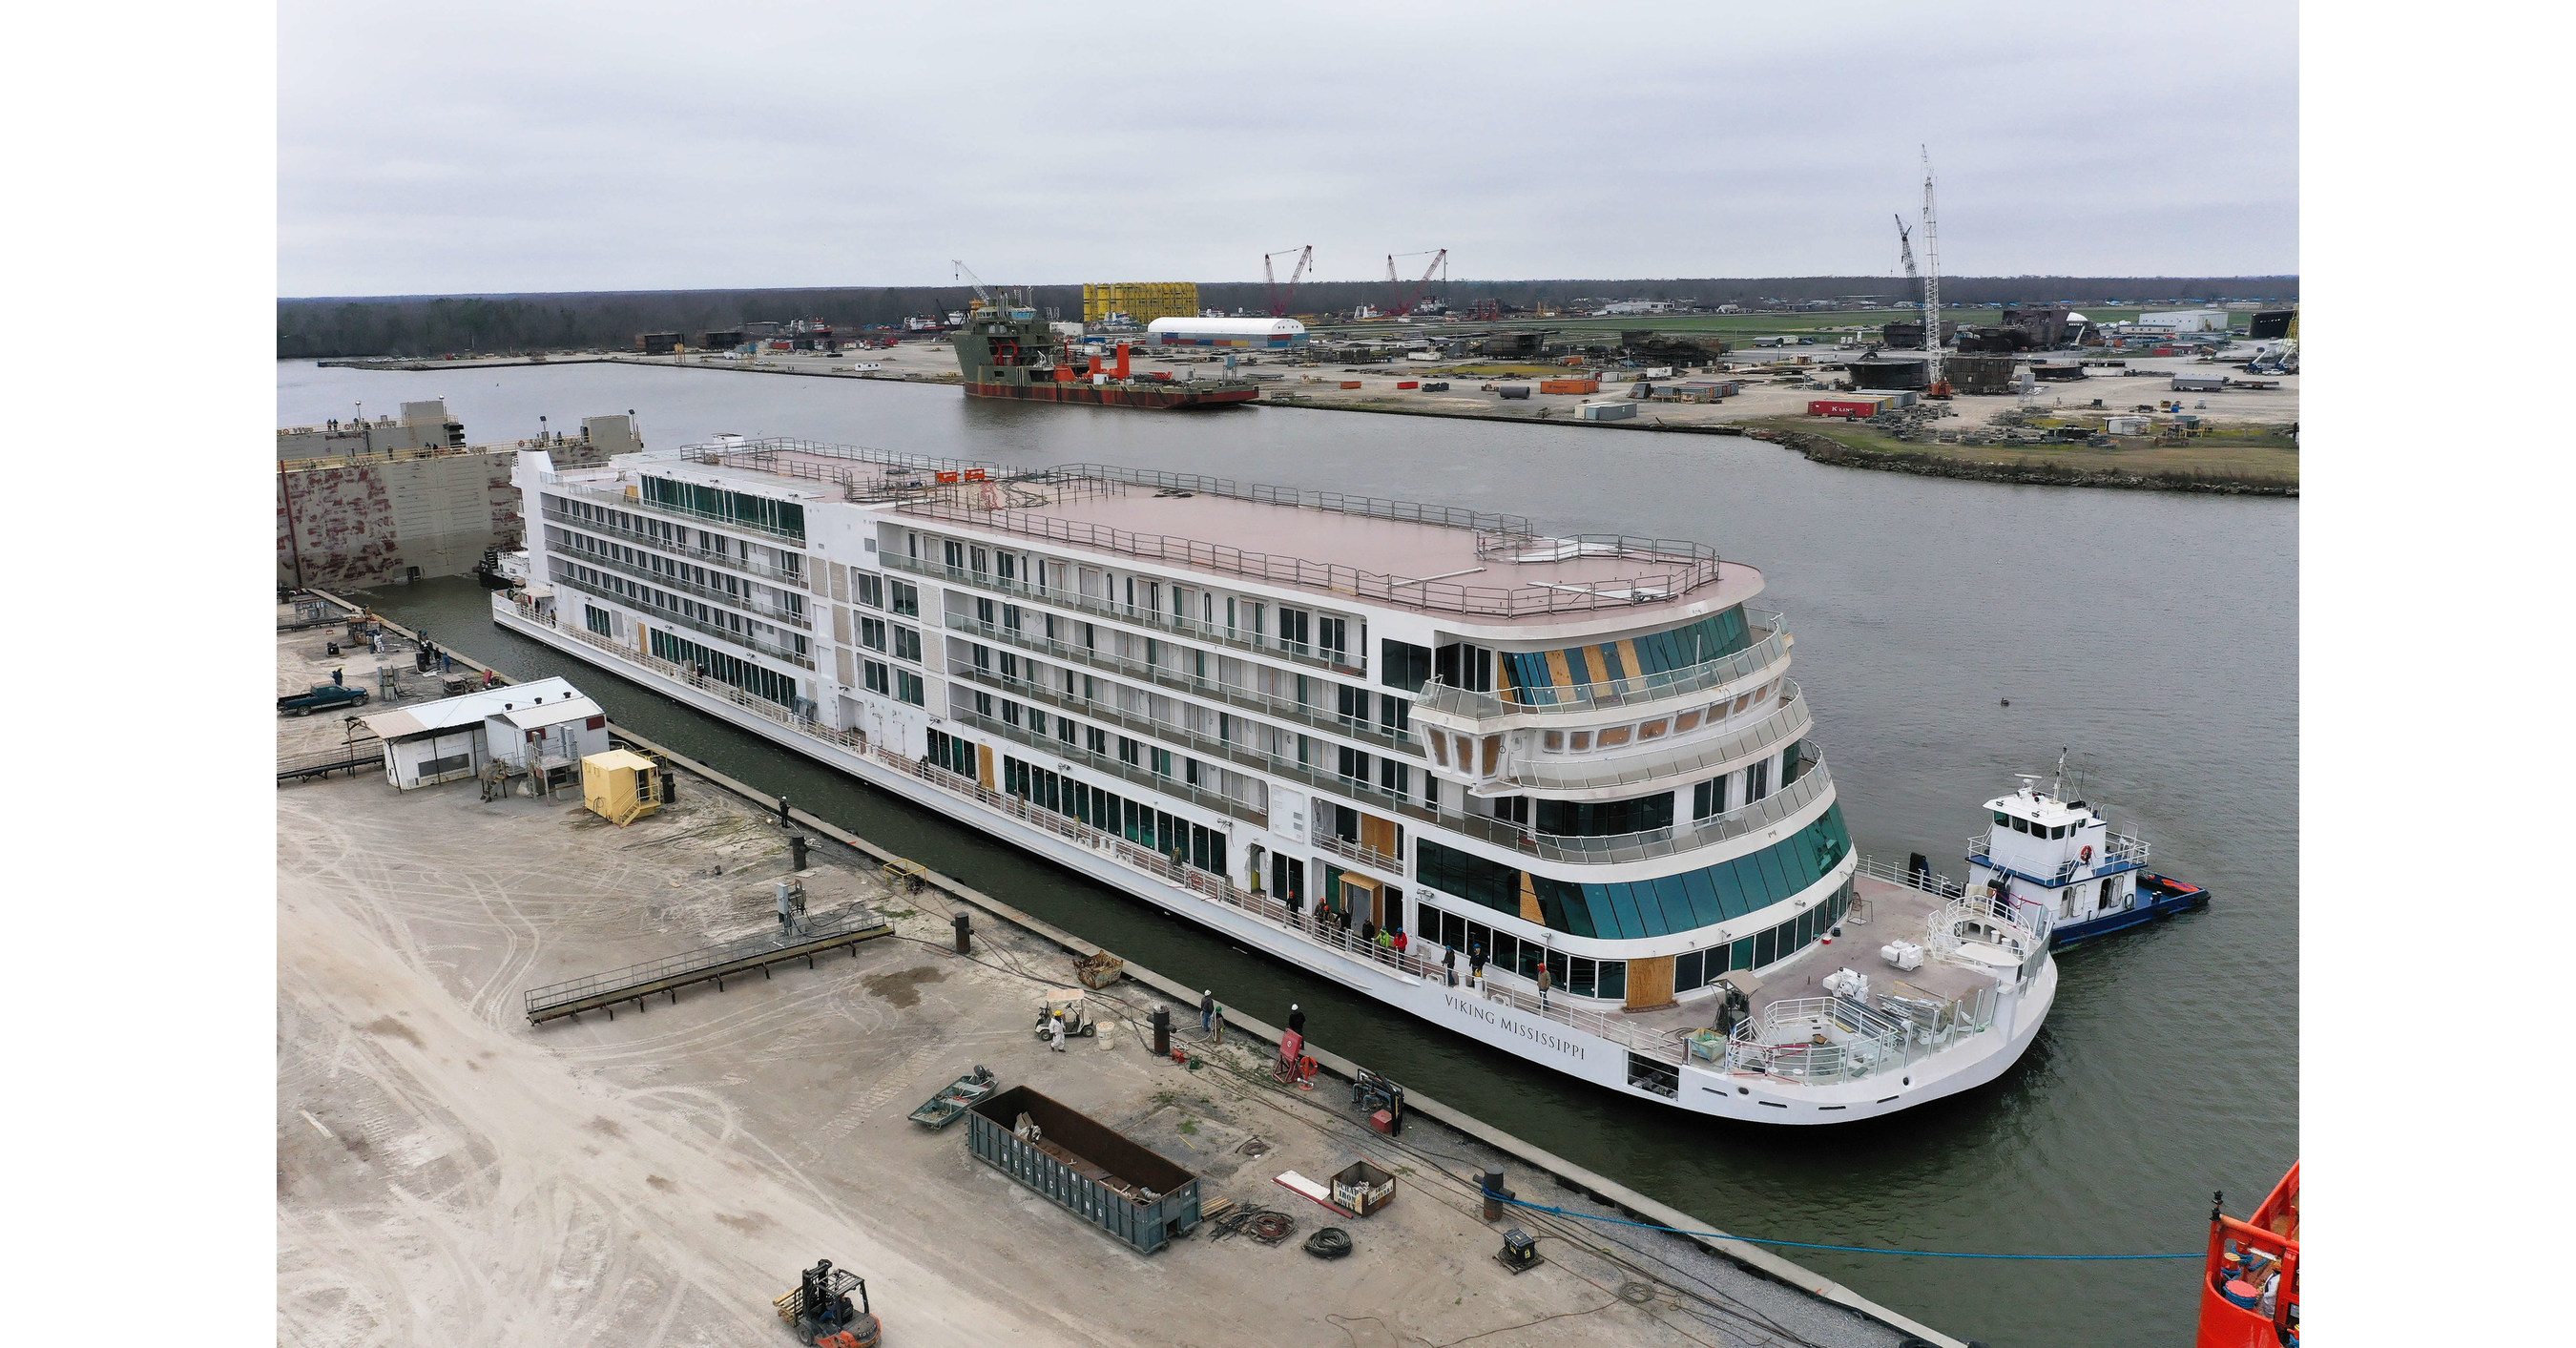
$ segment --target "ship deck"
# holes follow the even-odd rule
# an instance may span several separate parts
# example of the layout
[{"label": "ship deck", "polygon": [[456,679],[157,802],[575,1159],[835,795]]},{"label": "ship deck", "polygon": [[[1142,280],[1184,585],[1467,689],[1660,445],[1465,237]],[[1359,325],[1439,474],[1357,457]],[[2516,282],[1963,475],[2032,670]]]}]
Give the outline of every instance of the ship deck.
[{"label": "ship deck", "polygon": [[[1302,584],[1284,569],[1301,558],[1314,573],[1368,573],[1372,584],[1393,578],[1390,602],[1436,608],[1467,607],[1478,626],[1551,626],[1616,612],[1628,627],[1672,622],[1688,610],[1712,612],[1756,596],[1763,584],[1759,569],[1742,563],[1644,555],[1573,555],[1572,540],[1531,538],[1517,552],[1476,529],[1193,491],[1120,484],[1124,490],[1052,490],[1043,483],[1013,483],[1011,508],[995,511],[915,506],[906,509],[963,524],[1043,537],[1067,553],[1154,560],[1229,556],[1253,539],[1270,564],[1263,575],[1321,595],[1349,594],[1345,583],[1320,579]],[[1713,571],[1714,582],[1703,581],[1666,596],[1629,598],[1631,584],[1651,588],[1696,566]],[[1508,612],[1487,598],[1512,594]]]},{"label": "ship deck", "polygon": [[[1930,893],[1864,874],[1855,876],[1855,897],[1868,905],[1868,921],[1856,922],[1847,914],[1839,939],[1813,944],[1788,963],[1764,973],[1762,986],[1749,998],[1756,1020],[1772,1004],[1787,1000],[1827,997],[1823,979],[1845,966],[1870,977],[1872,992],[1894,991],[1946,1001],[1962,999],[1993,983],[1990,978],[1973,970],[1929,958],[1916,970],[1900,971],[1880,957],[1879,948],[1898,939],[1925,946],[1928,922],[1948,901]],[[1674,1037],[1711,1026],[1718,1006],[1714,996],[1698,995],[1669,1008],[1627,1013],[1627,1024]]]}]

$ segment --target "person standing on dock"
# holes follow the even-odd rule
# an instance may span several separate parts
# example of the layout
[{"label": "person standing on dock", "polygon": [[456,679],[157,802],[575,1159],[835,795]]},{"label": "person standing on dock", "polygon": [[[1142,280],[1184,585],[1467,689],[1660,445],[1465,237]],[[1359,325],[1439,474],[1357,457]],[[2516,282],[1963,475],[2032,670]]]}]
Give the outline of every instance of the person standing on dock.
[{"label": "person standing on dock", "polygon": [[1213,1035],[1217,1006],[1211,989],[1203,991],[1203,996],[1199,1008],[1202,1014],[1202,1031],[1204,1035]]},{"label": "person standing on dock", "polygon": [[332,673],[332,681],[335,686],[344,686],[344,667],[335,667]]}]

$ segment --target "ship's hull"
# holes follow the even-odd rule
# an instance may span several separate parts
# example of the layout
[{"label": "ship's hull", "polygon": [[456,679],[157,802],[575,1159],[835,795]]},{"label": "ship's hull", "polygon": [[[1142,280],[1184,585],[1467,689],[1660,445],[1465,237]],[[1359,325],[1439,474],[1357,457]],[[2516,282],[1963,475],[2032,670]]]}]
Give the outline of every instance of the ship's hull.
[{"label": "ship's hull", "polygon": [[2135,908],[2085,921],[2060,924],[2053,929],[2052,948],[2061,949],[2076,943],[2145,924],[2182,912],[2205,907],[2211,898],[2206,888],[2179,884],[2161,876],[2148,874],[2142,876]]},{"label": "ship's hull", "polygon": [[1878,1075],[1847,1083],[1805,1086],[1762,1075],[1722,1073],[1689,1061],[1678,1067],[1670,1095],[1632,1085],[1631,1053],[1624,1044],[1433,979],[1412,977],[1314,941],[1290,928],[1124,864],[1117,857],[959,795],[914,772],[899,770],[862,749],[801,731],[643,664],[603,650],[587,636],[523,617],[511,600],[495,595],[495,624],[530,637],[707,714],[1214,931],[1238,947],[1253,949],[1512,1055],[1627,1096],[1701,1115],[1776,1125],[1826,1125],[1882,1116],[1984,1085],[2008,1071],[2034,1041],[2053,1003],[2058,971],[2049,963],[1993,1029],[1913,1065],[1898,1085]]},{"label": "ship's hull", "polygon": [[1185,383],[1164,387],[1128,385],[1096,385],[1078,381],[1019,384],[970,382],[964,385],[967,396],[1105,406],[1119,406],[1176,410],[1230,405],[1251,401],[1259,395],[1258,388],[1194,391]]}]

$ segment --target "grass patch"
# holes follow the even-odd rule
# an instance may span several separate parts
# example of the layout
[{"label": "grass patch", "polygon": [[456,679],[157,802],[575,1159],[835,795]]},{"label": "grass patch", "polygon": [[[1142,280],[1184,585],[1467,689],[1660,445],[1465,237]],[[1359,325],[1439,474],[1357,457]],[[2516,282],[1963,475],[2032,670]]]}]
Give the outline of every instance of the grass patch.
[{"label": "grass patch", "polygon": [[[2036,445],[1968,445],[1901,441],[1868,425],[1814,417],[1775,417],[1749,422],[1748,426],[1818,435],[1855,451],[1892,455],[1914,455],[1960,462],[2095,473],[2121,473],[2188,481],[2234,481],[2295,486],[2299,480],[2299,455],[2284,433],[2263,429],[2248,435],[2208,435],[2177,446],[2160,446],[2141,436],[2102,450],[2080,444]],[[1942,428],[1973,429],[1955,422]]]}]

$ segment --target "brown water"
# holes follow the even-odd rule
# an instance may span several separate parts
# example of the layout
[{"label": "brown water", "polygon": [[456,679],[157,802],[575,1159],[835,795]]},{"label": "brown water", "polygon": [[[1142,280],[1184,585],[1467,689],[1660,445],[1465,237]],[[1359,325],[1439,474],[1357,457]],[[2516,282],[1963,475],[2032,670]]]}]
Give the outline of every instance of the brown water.
[{"label": "brown water", "polygon": [[[1522,513],[1545,529],[1694,538],[1762,568],[1799,641],[1798,667],[1858,845],[1885,859],[1920,850],[1956,877],[1985,800],[2072,745],[2088,798],[2152,843],[2157,868],[2211,887],[2213,908],[2066,952],[2055,1013],[2024,1061],[1992,1087],[1886,1119],[1809,1132],[1719,1123],[1609,1096],[1391,1012],[985,839],[490,625],[484,592],[467,579],[377,592],[380,608],[516,675],[571,674],[622,723],[1274,1022],[1299,1001],[1318,1042],[1731,1231],[1793,1240],[1942,1250],[2116,1253],[2197,1250],[2213,1188],[2248,1208],[2298,1154],[2297,503],[1964,483],[1818,467],[1783,449],[1738,439],[1278,409],[1179,414],[967,402],[952,388],[616,366],[411,374],[279,365],[280,425],[443,394],[476,440],[501,440],[632,408],[656,448],[735,430],[1025,464],[1094,461]],[[2008,1263],[1787,1251],[1797,1261],[1952,1333],[2002,1345],[2186,1343],[2196,1306],[2193,1263]]]}]

